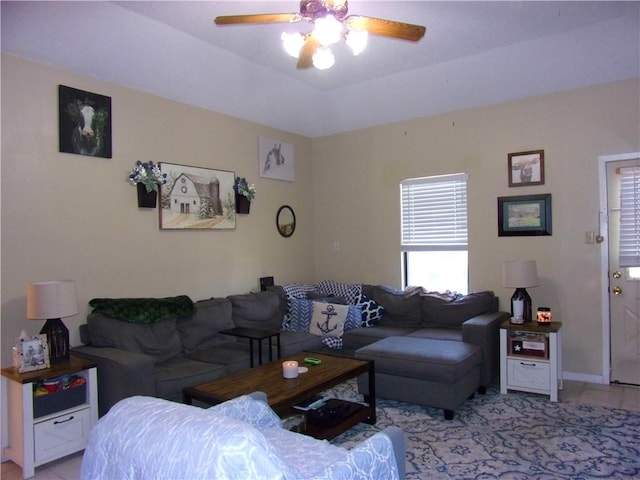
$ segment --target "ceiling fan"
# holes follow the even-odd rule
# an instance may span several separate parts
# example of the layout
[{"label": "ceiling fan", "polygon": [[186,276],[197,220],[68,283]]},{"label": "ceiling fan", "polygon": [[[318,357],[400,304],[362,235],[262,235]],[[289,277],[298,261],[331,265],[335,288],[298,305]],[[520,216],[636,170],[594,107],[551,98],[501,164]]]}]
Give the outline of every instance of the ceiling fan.
[{"label": "ceiling fan", "polygon": [[314,24],[313,31],[304,35],[283,33],[281,38],[288,53],[298,59],[297,69],[305,69],[314,66],[320,69],[331,68],[335,58],[328,47],[344,38],[356,56],[365,48],[368,34],[376,35],[417,42],[424,36],[426,30],[424,26],[359,15],[348,15],[348,0],[300,0],[300,13],[230,15],[216,17],[214,21],[216,25],[259,24],[272,23],[292,23],[304,21]]}]

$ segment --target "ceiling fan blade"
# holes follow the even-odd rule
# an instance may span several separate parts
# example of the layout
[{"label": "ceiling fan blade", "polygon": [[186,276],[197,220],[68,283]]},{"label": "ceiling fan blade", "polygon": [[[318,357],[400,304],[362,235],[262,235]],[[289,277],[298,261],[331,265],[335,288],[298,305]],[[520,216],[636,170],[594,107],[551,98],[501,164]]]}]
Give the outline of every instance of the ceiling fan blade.
[{"label": "ceiling fan blade", "polygon": [[364,16],[356,16],[352,15],[345,18],[344,23],[349,29],[358,30],[366,30],[371,34],[392,37],[412,41],[418,41],[425,35],[426,28],[423,26]]},{"label": "ceiling fan blade", "polygon": [[299,57],[297,65],[297,69],[305,69],[313,67],[313,56],[318,48],[319,46],[319,41],[312,35],[308,35],[302,48]]},{"label": "ceiling fan blade", "polygon": [[300,21],[302,18],[300,14],[296,13],[288,13],[284,14],[259,14],[239,15],[219,16],[214,19],[214,23],[217,25],[252,24],[267,23],[291,23]]}]

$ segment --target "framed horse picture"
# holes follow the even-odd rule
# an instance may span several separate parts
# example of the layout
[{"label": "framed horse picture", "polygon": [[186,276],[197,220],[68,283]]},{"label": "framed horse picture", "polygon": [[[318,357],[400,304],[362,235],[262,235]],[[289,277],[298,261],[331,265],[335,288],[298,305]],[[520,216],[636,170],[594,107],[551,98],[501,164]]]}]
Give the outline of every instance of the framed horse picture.
[{"label": "framed horse picture", "polygon": [[76,89],[71,87],[59,85],[59,152],[107,158],[112,158],[111,119],[111,97]]}]

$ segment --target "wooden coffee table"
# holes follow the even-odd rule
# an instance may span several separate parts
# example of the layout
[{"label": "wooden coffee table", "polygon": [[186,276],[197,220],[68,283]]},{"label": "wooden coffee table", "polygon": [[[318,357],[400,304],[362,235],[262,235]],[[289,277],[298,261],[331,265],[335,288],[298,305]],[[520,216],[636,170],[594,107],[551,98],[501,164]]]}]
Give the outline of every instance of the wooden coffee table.
[{"label": "wooden coffee table", "polygon": [[[366,373],[369,380],[369,392],[365,394],[363,407],[337,424],[329,427],[312,421],[307,416],[307,428],[306,433],[320,439],[331,439],[360,422],[375,424],[376,420],[375,399],[375,377],[374,362],[343,357],[304,352],[281,359],[297,361],[299,365],[308,367],[309,371],[293,379],[282,378],[282,361],[275,361],[247,370],[241,371],[213,381],[184,389],[184,402],[191,404],[193,399],[210,404],[215,404],[257,391],[266,392],[269,405],[282,418],[295,414],[305,413],[291,407],[345,381]],[[306,355],[322,360],[320,365],[310,365],[303,362]]]}]

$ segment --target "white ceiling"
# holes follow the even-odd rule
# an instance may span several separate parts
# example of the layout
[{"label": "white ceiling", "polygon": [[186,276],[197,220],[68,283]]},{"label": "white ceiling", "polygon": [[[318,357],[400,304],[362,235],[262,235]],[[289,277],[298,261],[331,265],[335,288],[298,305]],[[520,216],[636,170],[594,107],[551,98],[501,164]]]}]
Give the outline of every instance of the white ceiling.
[{"label": "white ceiling", "polygon": [[371,36],[366,51],[354,58],[343,45],[335,49],[336,66],[326,71],[296,69],[295,60],[283,52],[280,39],[281,31],[309,31],[308,23],[265,25],[215,26],[212,19],[219,15],[298,12],[298,0],[284,1],[240,1],[48,2],[2,1],[2,51],[29,58],[121,85],[311,137],[490,104],[562,90],[640,76],[640,2],[589,1],[516,1],[400,1],[350,0],[349,13],[425,25],[428,33],[417,43]]}]

